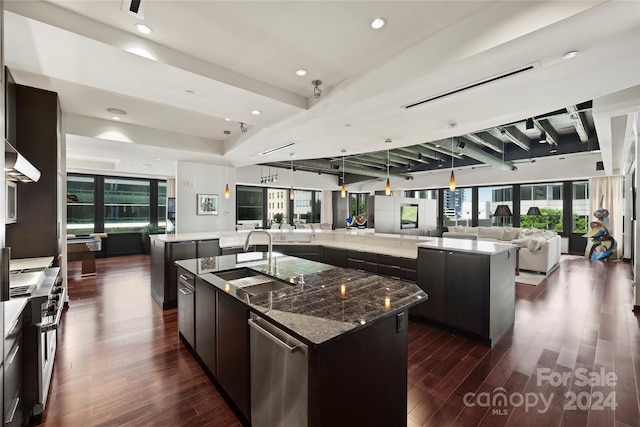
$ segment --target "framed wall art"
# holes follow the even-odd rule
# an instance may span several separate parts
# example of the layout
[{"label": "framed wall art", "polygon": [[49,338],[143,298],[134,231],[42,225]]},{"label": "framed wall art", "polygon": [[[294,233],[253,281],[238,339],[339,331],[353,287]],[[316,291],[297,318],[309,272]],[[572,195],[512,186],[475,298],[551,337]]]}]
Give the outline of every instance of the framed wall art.
[{"label": "framed wall art", "polygon": [[218,194],[197,194],[197,215],[218,215]]}]

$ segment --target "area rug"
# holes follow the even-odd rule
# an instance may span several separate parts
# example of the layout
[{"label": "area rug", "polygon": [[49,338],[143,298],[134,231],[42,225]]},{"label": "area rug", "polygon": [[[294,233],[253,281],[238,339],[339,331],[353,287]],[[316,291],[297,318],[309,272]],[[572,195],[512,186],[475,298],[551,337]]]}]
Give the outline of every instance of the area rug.
[{"label": "area rug", "polygon": [[520,271],[520,274],[515,276],[515,282],[517,283],[535,286],[539,285],[547,277],[542,274],[531,273],[523,271]]}]

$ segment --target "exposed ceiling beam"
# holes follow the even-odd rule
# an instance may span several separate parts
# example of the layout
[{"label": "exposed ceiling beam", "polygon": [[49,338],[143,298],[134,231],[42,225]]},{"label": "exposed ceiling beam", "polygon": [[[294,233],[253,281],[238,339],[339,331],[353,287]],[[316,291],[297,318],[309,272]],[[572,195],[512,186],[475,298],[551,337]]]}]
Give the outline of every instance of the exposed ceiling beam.
[{"label": "exposed ceiling beam", "polygon": [[577,106],[573,105],[571,106],[565,107],[570,116],[573,122],[575,128],[582,142],[585,143],[589,140],[589,127],[587,122],[585,113],[579,110]]},{"label": "exposed ceiling beam", "polygon": [[[390,166],[396,165],[397,166],[402,166],[402,165],[406,166],[407,160],[403,158],[390,153],[389,154],[388,158],[389,160]],[[367,156],[376,158],[377,159],[382,160],[386,163],[387,159],[387,155],[386,151],[382,152],[378,151],[380,152],[366,153]]]},{"label": "exposed ceiling beam", "polygon": [[459,138],[454,138],[454,141],[449,140],[443,141],[443,146],[453,150],[455,152],[459,152],[468,157],[479,161],[485,164],[497,167],[498,168],[509,171],[516,171],[517,167],[512,163],[508,161],[504,161],[490,154],[479,148],[474,144],[466,142]]},{"label": "exposed ceiling beam", "polygon": [[456,153],[452,153],[450,148],[447,149],[446,147],[451,147],[451,139],[447,139],[445,140],[437,141],[426,143],[430,145],[426,148],[428,148],[454,158],[458,159],[462,159],[462,157]]},{"label": "exposed ceiling beam", "polygon": [[531,147],[531,140],[516,127],[514,126],[509,126],[501,128],[501,133],[506,137],[512,142],[517,145],[524,150],[530,151]]},{"label": "exposed ceiling beam", "polygon": [[542,132],[543,131],[546,133],[547,143],[551,145],[554,144],[558,144],[560,139],[559,135],[555,129],[548,120],[540,120],[534,119],[534,123],[537,128]]},{"label": "exposed ceiling beam", "polygon": [[[386,165],[376,162],[371,162],[364,160],[361,159],[357,157],[350,157],[344,159],[344,162],[354,164],[366,166],[370,167],[379,168],[381,169],[386,168]],[[331,159],[330,161],[334,163],[338,163],[342,162],[342,161],[341,157],[340,159]]]},{"label": "exposed ceiling beam", "polygon": [[428,164],[431,163],[427,160],[422,158],[422,156],[419,152],[416,156],[416,153],[412,151],[405,148],[397,148],[392,151],[392,154],[420,163]]},{"label": "exposed ceiling beam", "polygon": [[[389,172],[388,174],[386,170],[382,170],[364,167],[354,166],[345,163],[344,170],[340,164],[336,169],[336,165],[327,159],[320,159],[316,160],[296,160],[293,167],[317,172],[337,174],[344,172],[346,173],[367,176],[373,178],[387,178],[387,176],[409,180],[414,180],[412,175]],[[269,166],[282,168],[286,169],[290,168],[290,164],[282,162],[275,162],[277,163],[267,164]]]},{"label": "exposed ceiling beam", "polygon": [[504,149],[504,142],[490,133],[485,131],[486,132],[480,132],[473,134],[467,134],[463,137],[473,142],[484,146],[498,153],[503,153]]},{"label": "exposed ceiling beam", "polygon": [[404,150],[415,153],[418,153],[425,157],[435,160],[444,160],[445,156],[440,153],[433,150],[422,145],[415,145],[413,146],[405,147]]}]

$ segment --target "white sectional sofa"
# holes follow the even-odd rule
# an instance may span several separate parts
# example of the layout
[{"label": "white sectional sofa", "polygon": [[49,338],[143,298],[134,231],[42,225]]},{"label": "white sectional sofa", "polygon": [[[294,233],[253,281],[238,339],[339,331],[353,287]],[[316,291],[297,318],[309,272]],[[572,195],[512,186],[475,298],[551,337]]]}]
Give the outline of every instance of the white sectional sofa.
[{"label": "white sectional sofa", "polygon": [[520,246],[519,257],[519,269],[548,274],[559,265],[561,250],[561,237],[553,231],[510,227],[482,227],[450,226],[448,232],[443,232],[443,238],[457,238],[499,242],[516,244]]}]

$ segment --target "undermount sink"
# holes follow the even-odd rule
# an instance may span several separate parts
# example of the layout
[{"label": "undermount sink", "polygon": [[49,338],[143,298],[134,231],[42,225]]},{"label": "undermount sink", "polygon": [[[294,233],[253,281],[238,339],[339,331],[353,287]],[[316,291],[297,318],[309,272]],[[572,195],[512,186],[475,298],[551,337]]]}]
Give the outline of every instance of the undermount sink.
[{"label": "undermount sink", "polygon": [[217,273],[215,275],[220,278],[250,294],[251,295],[257,295],[289,287],[290,285],[259,273],[250,269],[242,268],[241,269],[233,270],[227,272]]}]

